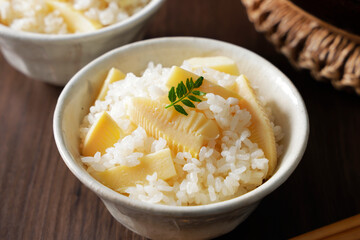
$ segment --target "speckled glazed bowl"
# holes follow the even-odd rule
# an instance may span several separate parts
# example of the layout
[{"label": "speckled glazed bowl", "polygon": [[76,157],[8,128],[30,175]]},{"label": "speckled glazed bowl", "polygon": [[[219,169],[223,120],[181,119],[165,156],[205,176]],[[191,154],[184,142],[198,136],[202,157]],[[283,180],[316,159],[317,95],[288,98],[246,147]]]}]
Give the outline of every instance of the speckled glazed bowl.
[{"label": "speckled glazed bowl", "polygon": [[50,83],[55,85],[64,86],[76,72],[92,60],[104,53],[112,49],[137,40],[140,40],[143,36],[146,24],[149,20],[161,6],[164,0],[153,0],[140,11],[124,21],[98,30],[90,33],[85,33],[61,35],[54,35],[33,33],[16,31],[0,24],[0,48],[3,55],[10,65],[27,76],[34,79]]},{"label": "speckled glazed bowl", "polygon": [[[72,78],[61,94],[56,107],[54,117],[54,136],[60,153],[65,163],[78,179],[99,196],[115,219],[128,228],[141,235],[154,239],[197,239],[212,238],[229,232],[246,219],[264,197],[273,191],[283,183],[295,169],[303,155],[307,142],[309,128],[307,112],[302,99],[298,92],[289,79],[271,64],[259,56],[243,48],[231,44],[209,39],[184,37],[154,39],[130,44],[114,50],[104,55],[87,65]],[[282,126],[285,133],[284,143],[284,152],[280,159],[274,175],[266,182],[254,190],[241,196],[225,201],[208,205],[183,207],[151,204],[133,200],[110,189],[99,182],[87,173],[81,162],[79,150],[79,125],[93,102],[107,72],[112,66],[117,67],[125,72],[133,72],[138,74],[147,67],[148,62],[162,63],[166,67],[181,64],[184,59],[196,56],[215,56],[217,55],[228,56],[236,61],[240,72],[248,76],[259,88],[260,93],[268,102],[272,108],[278,123]]]}]

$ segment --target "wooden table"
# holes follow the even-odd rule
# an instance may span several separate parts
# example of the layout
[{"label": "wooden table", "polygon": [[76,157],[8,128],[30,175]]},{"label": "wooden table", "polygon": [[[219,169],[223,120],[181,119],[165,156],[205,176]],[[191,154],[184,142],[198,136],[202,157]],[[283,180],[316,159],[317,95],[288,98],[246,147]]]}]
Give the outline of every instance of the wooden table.
[{"label": "wooden table", "polygon": [[[195,36],[213,38],[229,42],[244,47],[257,53],[271,62],[287,75],[294,83],[305,100],[309,115],[311,127],[308,146],[302,161],[287,182],[263,200],[261,204],[250,217],[233,231],[220,239],[227,239],[242,236],[246,239],[283,239],[295,236],[356,214],[360,212],[360,100],[358,96],[334,90],[329,84],[316,82],[308,73],[295,71],[284,57],[275,51],[262,35],[258,34],[248,20],[244,9],[239,0],[227,0],[223,1],[211,0],[168,0],[152,21],[146,34],[146,38],[169,36]],[[97,196],[78,181],[66,167],[59,154],[53,138],[52,127],[52,118],[57,99],[62,89],[29,79],[12,68],[0,56],[0,239],[143,239],[131,232],[113,219]]]}]

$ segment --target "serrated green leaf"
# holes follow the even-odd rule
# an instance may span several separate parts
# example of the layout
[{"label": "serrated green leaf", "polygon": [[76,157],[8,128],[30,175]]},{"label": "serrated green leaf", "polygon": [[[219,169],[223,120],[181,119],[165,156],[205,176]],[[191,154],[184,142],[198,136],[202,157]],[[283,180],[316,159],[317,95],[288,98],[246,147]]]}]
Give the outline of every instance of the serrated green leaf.
[{"label": "serrated green leaf", "polygon": [[172,87],[169,92],[168,95],[168,99],[171,101],[169,102],[174,102],[176,99],[175,89],[176,88]]},{"label": "serrated green leaf", "polygon": [[174,105],[175,110],[182,114],[187,116],[188,115],[184,108],[182,106],[178,105]]},{"label": "serrated green leaf", "polygon": [[185,95],[188,91],[183,81],[181,81],[180,84],[182,89]]},{"label": "serrated green leaf", "polygon": [[181,85],[181,83],[179,83],[176,89],[176,94],[178,98],[180,98],[185,94]]},{"label": "serrated green leaf", "polygon": [[182,106],[177,104],[180,102],[186,106],[193,108],[195,108],[195,104],[191,101],[197,102],[201,102],[202,100],[190,94],[193,94],[198,96],[202,96],[206,94],[206,93],[199,91],[193,91],[194,88],[197,88],[201,86],[203,81],[203,77],[202,76],[197,79],[195,83],[194,82],[192,78],[188,79],[187,78],[185,82],[186,84],[185,86],[184,81],[182,81],[178,84],[176,88],[174,87],[171,88],[168,94],[168,97],[171,103],[171,104],[165,106],[166,109],[171,107],[174,106],[175,110],[182,114],[187,115],[188,115],[185,110]]},{"label": "serrated green leaf", "polygon": [[195,90],[196,91],[192,91],[192,94],[199,96],[203,96],[207,94],[201,91]]},{"label": "serrated green leaf", "polygon": [[189,95],[188,98],[193,101],[196,102],[202,102],[202,100],[192,95]]},{"label": "serrated green leaf", "polygon": [[189,91],[191,91],[194,87],[194,81],[193,83],[192,78],[188,79],[190,78],[187,78],[186,83],[186,85]]},{"label": "serrated green leaf", "polygon": [[181,101],[184,105],[189,106],[187,107],[195,108],[195,105],[189,100],[185,99]]},{"label": "serrated green leaf", "polygon": [[191,90],[190,83],[190,81],[188,77],[186,80],[186,86],[189,91]]},{"label": "serrated green leaf", "polygon": [[202,85],[203,79],[203,77],[201,76],[195,81],[194,86],[194,88],[198,88]]}]

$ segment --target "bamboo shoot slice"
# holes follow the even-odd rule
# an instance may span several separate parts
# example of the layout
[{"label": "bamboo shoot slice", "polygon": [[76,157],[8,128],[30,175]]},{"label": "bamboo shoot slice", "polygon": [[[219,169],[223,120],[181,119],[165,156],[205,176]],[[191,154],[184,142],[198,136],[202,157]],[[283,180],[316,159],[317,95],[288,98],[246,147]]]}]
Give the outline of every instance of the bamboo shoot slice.
[{"label": "bamboo shoot slice", "polygon": [[223,56],[215,56],[213,57],[196,57],[185,60],[184,63],[189,65],[193,70],[204,67],[212,68],[212,69],[225,73],[236,76],[239,75],[239,71],[235,62],[235,61],[227,57]]},{"label": "bamboo shoot slice", "polygon": [[46,2],[50,8],[54,10],[58,10],[64,19],[68,26],[69,31],[73,33],[80,32],[80,33],[91,32],[96,30],[102,28],[102,26],[99,22],[92,20],[88,18],[81,12],[73,8],[71,4],[66,2],[54,0],[46,0]]},{"label": "bamboo shoot slice", "polygon": [[96,99],[97,100],[103,101],[104,100],[108,90],[110,84],[117,81],[124,79],[126,75],[118,69],[116,68],[111,68],[108,73],[106,79],[105,79],[101,89]]},{"label": "bamboo shoot slice", "polygon": [[82,153],[83,156],[94,156],[96,152],[101,152],[101,154],[104,154],[106,149],[114,145],[120,138],[123,134],[121,129],[108,113],[104,112],[96,122],[92,126],[86,136],[83,144]]},{"label": "bamboo shoot slice", "polygon": [[170,148],[166,148],[157,152],[149,154],[139,158],[140,164],[136,166],[132,167],[124,166],[120,166],[109,169],[102,172],[94,172],[93,174],[96,179],[105,185],[111,188],[120,192],[124,192],[128,187],[134,186],[139,183],[140,184],[146,183],[146,179],[147,175],[151,175],[155,172],[157,173],[158,179],[166,180],[173,177],[177,175],[171,154]]},{"label": "bamboo shoot slice", "polygon": [[129,116],[131,121],[144,128],[147,134],[155,138],[164,138],[167,142],[172,151],[176,153],[185,151],[191,153],[193,157],[197,157],[201,147],[205,145],[208,140],[216,138],[219,134],[219,129],[215,121],[207,119],[202,113],[188,109],[189,116],[182,115],[172,108],[165,109],[165,104],[161,102],[143,98],[134,98],[132,106],[129,110]]},{"label": "bamboo shoot slice", "polygon": [[257,97],[248,79],[243,75],[242,75],[236,79],[237,85],[237,91],[247,102],[246,109],[250,112],[252,116],[251,120],[251,124],[249,128],[251,135],[249,138],[251,141],[257,143],[258,145],[264,152],[265,157],[269,160],[269,169],[266,178],[268,178],[272,175],[277,164],[277,153],[275,139],[273,129],[271,125],[270,121],[261,103]]}]

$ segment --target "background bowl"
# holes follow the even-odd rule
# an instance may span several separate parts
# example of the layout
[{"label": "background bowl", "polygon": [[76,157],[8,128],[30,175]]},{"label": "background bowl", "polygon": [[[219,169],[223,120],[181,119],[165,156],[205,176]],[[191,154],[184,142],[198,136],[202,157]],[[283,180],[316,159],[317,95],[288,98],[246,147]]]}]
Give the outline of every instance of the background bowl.
[{"label": "background bowl", "polygon": [[112,49],[134,41],[139,40],[143,37],[146,24],[159,8],[163,4],[164,0],[153,0],[143,8],[143,9],[124,21],[89,33],[85,33],[61,35],[42,34],[18,31],[12,29],[0,24],[0,48],[5,58],[13,67],[29,77],[56,85],[64,86],[74,74],[86,64],[102,54]]},{"label": "background bowl", "polygon": [[[223,42],[202,38],[177,37],[153,39],[130,44],[114,50],[93,61],[76,74],[64,89],[59,98],[54,115],[54,134],[57,146],[64,161],[77,178],[98,195],[112,215],[122,224],[138,234],[155,239],[188,239],[211,238],[229,232],[245,219],[256,207],[261,199],[281,185],[290,175],[298,164],[304,152],[307,142],[309,128],[307,112],[302,99],[298,92],[289,79],[271,64],[259,56],[243,48]],[[79,127],[90,106],[93,102],[107,72],[112,67],[117,67],[125,72],[133,72],[138,74],[147,67],[149,60],[167,67],[181,64],[184,59],[197,56],[214,56],[222,55],[227,56],[235,60],[241,73],[247,75],[252,82],[259,87],[259,92],[268,102],[272,108],[278,124],[282,126],[285,134],[283,141],[284,147],[284,152],[280,159],[274,175],[266,182],[254,190],[241,196],[227,201],[201,206],[182,207],[159,205],[132,200],[106,187],[89,175],[81,163],[79,151]]]}]

